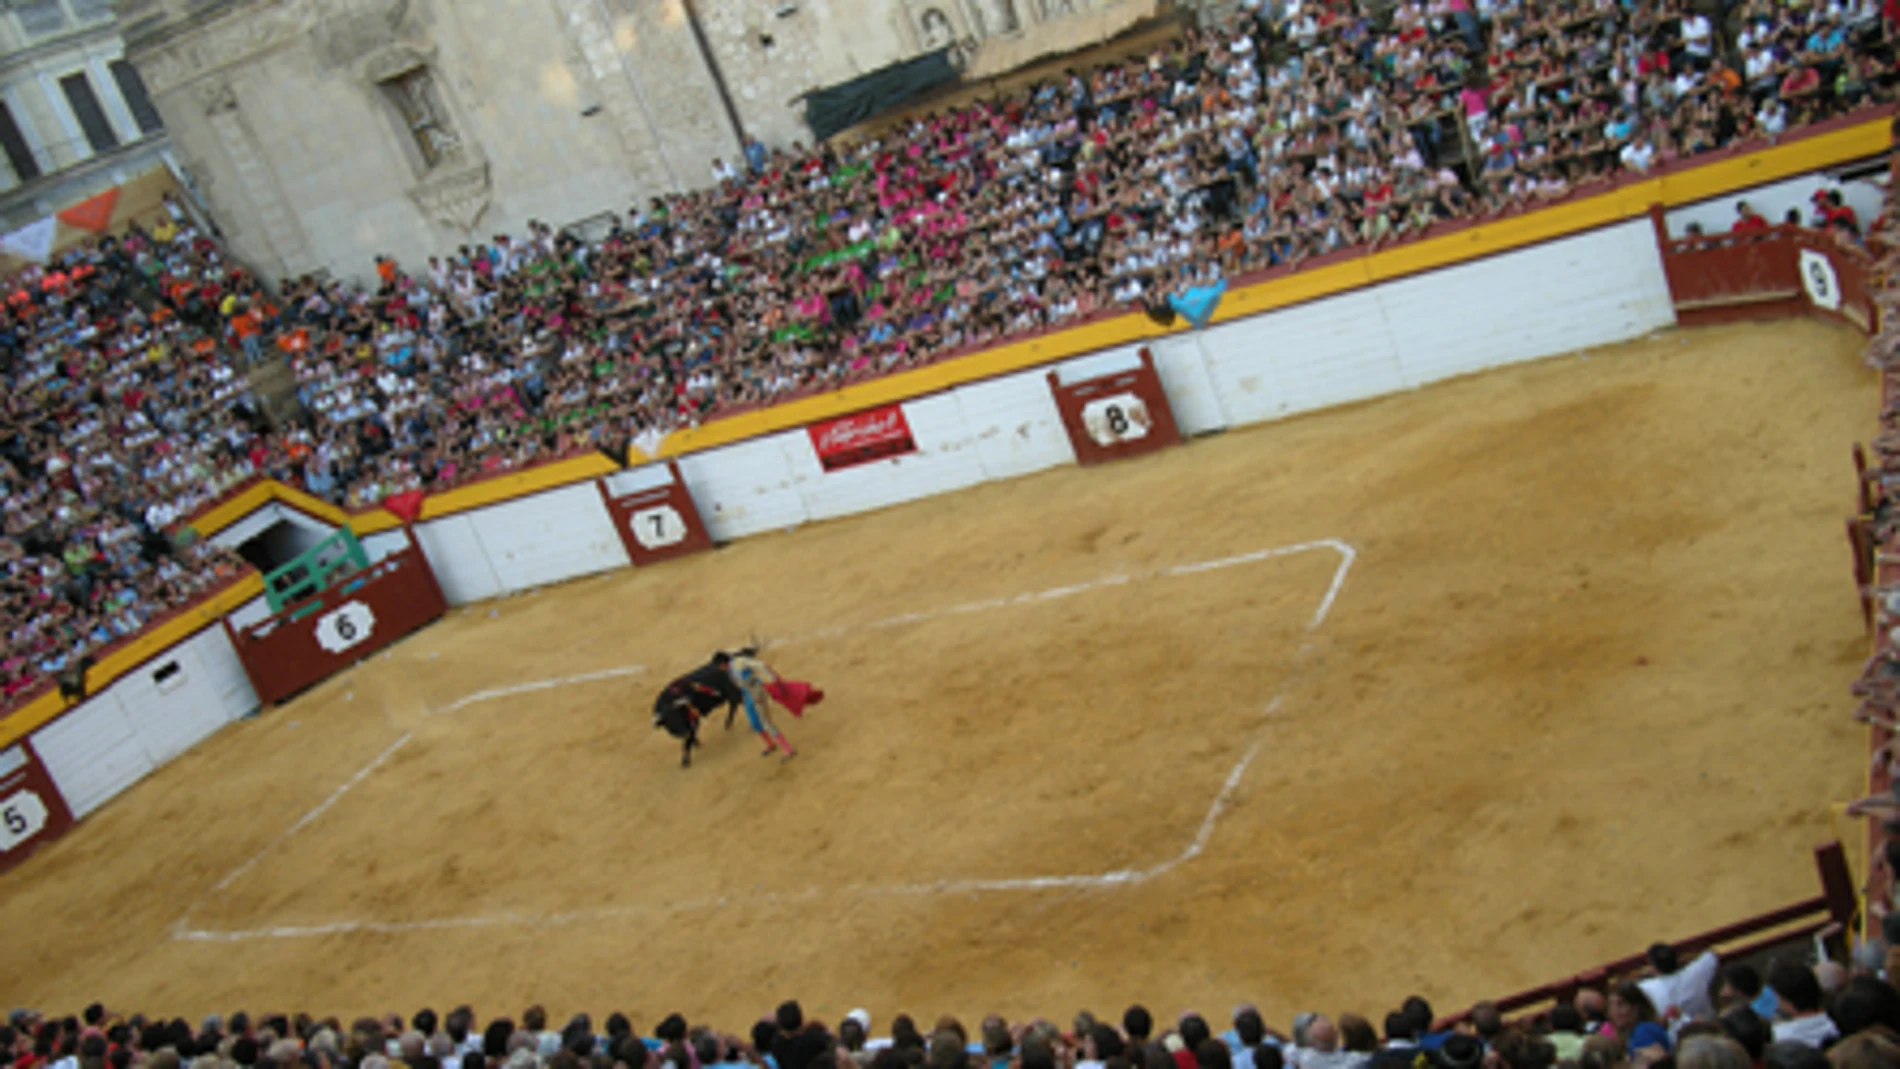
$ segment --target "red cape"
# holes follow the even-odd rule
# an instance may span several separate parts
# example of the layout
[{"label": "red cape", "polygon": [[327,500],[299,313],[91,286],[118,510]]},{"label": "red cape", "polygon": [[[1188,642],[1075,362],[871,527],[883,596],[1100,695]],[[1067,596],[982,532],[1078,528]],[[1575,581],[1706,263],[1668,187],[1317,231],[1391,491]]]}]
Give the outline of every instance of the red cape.
[{"label": "red cape", "polygon": [[781,679],[775,682],[765,683],[765,689],[770,697],[784,707],[795,717],[800,717],[807,706],[819,704],[824,699],[824,692],[809,683]]}]

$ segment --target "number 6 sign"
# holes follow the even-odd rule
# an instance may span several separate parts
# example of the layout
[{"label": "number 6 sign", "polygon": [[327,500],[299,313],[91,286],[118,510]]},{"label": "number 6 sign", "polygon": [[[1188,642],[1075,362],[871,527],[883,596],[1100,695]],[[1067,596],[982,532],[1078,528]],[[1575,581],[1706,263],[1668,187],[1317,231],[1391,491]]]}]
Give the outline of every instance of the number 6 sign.
[{"label": "number 6 sign", "polygon": [[339,654],[368,639],[374,630],[375,616],[370,607],[361,601],[352,601],[341,605],[316,620],[315,635],[318,645],[331,654]]}]

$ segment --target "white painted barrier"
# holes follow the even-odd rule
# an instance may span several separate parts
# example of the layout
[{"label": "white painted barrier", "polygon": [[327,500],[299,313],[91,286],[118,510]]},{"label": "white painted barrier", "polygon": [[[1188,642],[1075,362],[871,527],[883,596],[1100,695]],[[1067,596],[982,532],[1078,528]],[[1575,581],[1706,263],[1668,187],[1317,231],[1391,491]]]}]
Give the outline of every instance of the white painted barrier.
[{"label": "white painted barrier", "polygon": [[259,703],[223,627],[212,624],[135,669],[33,734],[30,740],[76,820],[229,723],[256,710]]}]

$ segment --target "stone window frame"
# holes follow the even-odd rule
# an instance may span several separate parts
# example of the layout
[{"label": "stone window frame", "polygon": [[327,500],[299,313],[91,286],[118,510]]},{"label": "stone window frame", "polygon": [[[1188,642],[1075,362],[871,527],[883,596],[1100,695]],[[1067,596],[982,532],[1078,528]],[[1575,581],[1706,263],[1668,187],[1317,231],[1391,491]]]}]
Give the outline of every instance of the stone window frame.
[{"label": "stone window frame", "polygon": [[[375,99],[374,106],[386,116],[404,159],[417,178],[424,178],[445,168],[452,168],[464,162],[468,155],[468,142],[459,113],[446,84],[434,62],[436,50],[433,46],[397,44],[378,49],[355,64],[355,78]],[[454,144],[446,149],[427,146],[423,134],[406,112],[399,96],[403,91],[398,84],[418,71],[426,72],[431,80],[435,107],[441,111],[440,119],[454,139]]]}]

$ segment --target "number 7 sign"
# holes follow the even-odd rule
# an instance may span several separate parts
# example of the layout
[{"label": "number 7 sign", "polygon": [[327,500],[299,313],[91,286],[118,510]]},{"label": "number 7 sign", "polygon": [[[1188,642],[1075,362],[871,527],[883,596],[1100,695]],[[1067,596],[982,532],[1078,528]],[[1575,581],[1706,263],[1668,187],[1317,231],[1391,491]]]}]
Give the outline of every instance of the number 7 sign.
[{"label": "number 7 sign", "polygon": [[678,510],[670,504],[662,504],[637,510],[629,514],[628,521],[633,537],[644,547],[655,550],[676,545],[685,539],[688,533],[684,519]]},{"label": "number 7 sign", "polygon": [[713,547],[713,542],[675,463],[668,462],[616,473],[596,483],[622,545],[631,563],[639,567]]}]

